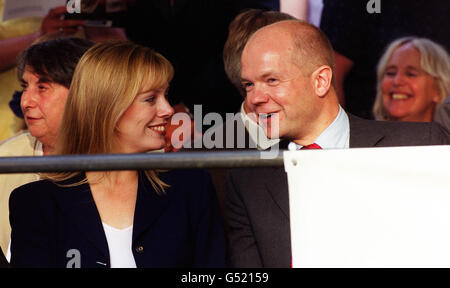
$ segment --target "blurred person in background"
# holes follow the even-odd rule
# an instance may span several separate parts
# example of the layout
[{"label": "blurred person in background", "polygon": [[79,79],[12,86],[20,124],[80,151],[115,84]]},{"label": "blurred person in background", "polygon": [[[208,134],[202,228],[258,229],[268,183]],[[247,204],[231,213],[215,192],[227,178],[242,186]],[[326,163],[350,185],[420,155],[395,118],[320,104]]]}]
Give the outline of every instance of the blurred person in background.
[{"label": "blurred person in background", "polygon": [[378,120],[409,121],[416,122],[432,122],[436,111],[450,93],[450,57],[444,48],[436,43],[426,38],[410,37],[404,37],[396,40],[389,44],[385,52],[379,61],[377,74],[378,78],[377,89],[377,94],[373,109],[374,117]]},{"label": "blurred person in background", "polygon": [[[0,113],[1,117],[0,126],[0,141],[8,138],[14,135],[24,128],[24,122],[20,111],[16,109],[17,105],[11,108],[8,104],[12,101],[12,105],[20,101],[20,85],[16,78],[16,59],[20,52],[26,49],[31,45],[36,43],[47,37],[53,38],[74,36],[82,38],[86,38],[96,42],[107,40],[125,40],[126,36],[123,28],[113,27],[98,27],[86,26],[86,21],[81,19],[63,19],[67,11],[66,6],[52,8],[44,18],[34,17],[12,19],[4,22],[0,22],[0,87],[2,87],[0,94]],[[0,13],[1,15],[4,7],[3,0],[0,0]]]},{"label": "blurred person in background", "polygon": [[354,115],[368,119],[373,119],[372,109],[376,96],[376,87],[377,79],[376,70],[377,64],[387,45],[396,39],[413,36],[430,39],[441,45],[449,52],[450,46],[450,37],[448,37],[448,27],[450,27],[450,2],[438,0],[419,0],[413,1],[407,0],[383,1],[323,0],[324,4],[322,12],[320,27],[331,41],[335,54],[335,71],[337,90],[341,106]]},{"label": "blurred person in background", "polygon": [[280,0],[280,11],[291,15],[300,20],[306,21],[318,27],[319,27],[323,6],[323,0]]}]

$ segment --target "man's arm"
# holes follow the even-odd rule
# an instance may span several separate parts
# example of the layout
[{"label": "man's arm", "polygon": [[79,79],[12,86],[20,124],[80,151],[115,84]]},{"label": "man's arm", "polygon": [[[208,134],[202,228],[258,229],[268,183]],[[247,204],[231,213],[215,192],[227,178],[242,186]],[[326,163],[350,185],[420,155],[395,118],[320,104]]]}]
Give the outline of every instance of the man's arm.
[{"label": "man's arm", "polygon": [[229,260],[231,267],[248,268],[255,268],[262,267],[262,262],[254,234],[246,208],[241,196],[240,188],[235,183],[240,177],[232,171],[228,175],[227,179],[226,208],[225,214],[228,227],[228,233],[227,237],[229,249]]},{"label": "man's arm", "polygon": [[3,40],[0,41],[0,71],[3,71],[13,67],[16,63],[16,58],[19,53],[24,50],[28,47],[40,36],[40,32],[35,32],[35,33]]},{"label": "man's arm", "polygon": [[16,65],[16,59],[19,54],[20,53],[31,45],[40,37],[49,33],[61,33],[61,29],[66,34],[72,34],[76,32],[79,26],[83,25],[85,21],[83,20],[62,20],[61,17],[66,11],[66,6],[62,6],[51,9],[47,15],[43,20],[39,31],[26,35],[3,40],[0,41],[0,71],[6,70]]}]

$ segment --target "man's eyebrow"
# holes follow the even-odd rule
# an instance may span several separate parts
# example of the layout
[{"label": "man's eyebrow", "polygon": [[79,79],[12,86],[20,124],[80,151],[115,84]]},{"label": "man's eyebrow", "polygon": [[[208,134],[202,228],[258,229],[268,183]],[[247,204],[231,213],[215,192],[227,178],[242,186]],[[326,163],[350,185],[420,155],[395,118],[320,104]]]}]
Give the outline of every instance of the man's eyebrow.
[{"label": "man's eyebrow", "polygon": [[266,72],[259,77],[263,79],[268,77],[271,76],[272,76],[275,74],[271,71],[267,72]]},{"label": "man's eyebrow", "polygon": [[[265,72],[264,74],[258,76],[259,79],[263,79],[269,77],[269,76],[273,76],[275,74],[271,71],[267,71],[269,72]],[[242,77],[241,78],[241,82],[253,82]]]}]

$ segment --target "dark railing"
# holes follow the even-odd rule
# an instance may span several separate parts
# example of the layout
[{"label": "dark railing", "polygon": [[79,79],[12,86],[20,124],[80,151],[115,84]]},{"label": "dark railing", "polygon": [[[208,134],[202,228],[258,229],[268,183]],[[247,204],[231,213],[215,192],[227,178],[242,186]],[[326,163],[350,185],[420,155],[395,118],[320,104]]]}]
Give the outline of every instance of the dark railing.
[{"label": "dark railing", "polygon": [[186,152],[164,153],[121,154],[71,155],[45,156],[39,157],[34,156],[18,157],[0,157],[0,174],[9,173],[54,172],[73,171],[97,171],[120,170],[170,169],[183,168],[189,169],[206,168],[226,168],[249,167],[280,167],[284,165],[283,160],[283,154],[279,152],[240,151],[226,152]]}]

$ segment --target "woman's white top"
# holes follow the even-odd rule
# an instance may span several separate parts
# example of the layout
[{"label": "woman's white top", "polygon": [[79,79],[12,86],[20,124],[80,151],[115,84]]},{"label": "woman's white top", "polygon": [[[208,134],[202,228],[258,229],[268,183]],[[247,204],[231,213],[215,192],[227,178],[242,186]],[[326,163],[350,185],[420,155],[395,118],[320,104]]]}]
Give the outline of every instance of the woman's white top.
[{"label": "woman's white top", "polygon": [[132,251],[132,239],[133,225],[129,227],[122,229],[118,229],[110,226],[102,222],[108,245],[110,257],[111,268],[136,268],[135,260]]}]

